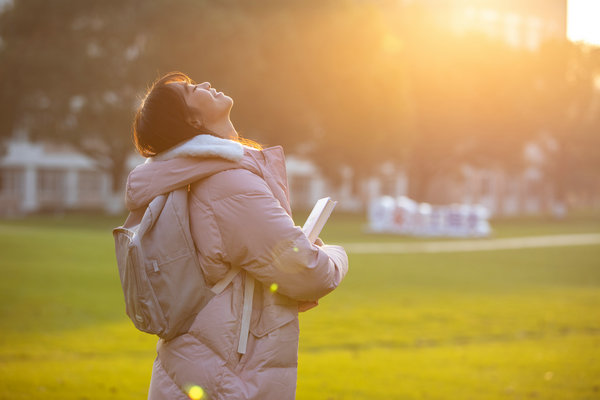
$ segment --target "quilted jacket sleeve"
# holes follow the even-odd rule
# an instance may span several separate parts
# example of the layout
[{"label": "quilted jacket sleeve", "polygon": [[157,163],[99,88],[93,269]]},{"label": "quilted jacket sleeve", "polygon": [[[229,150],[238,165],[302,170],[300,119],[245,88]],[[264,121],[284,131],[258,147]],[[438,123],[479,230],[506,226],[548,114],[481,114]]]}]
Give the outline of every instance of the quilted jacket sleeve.
[{"label": "quilted jacket sleeve", "polygon": [[317,300],[337,287],[348,270],[348,260],[345,252],[341,246],[318,246],[311,244],[300,228],[296,226],[291,218],[273,195],[263,179],[247,170],[238,169],[219,173],[220,177],[210,186],[211,204],[220,233],[225,262],[240,266],[265,285],[277,284],[278,292],[296,300]]}]

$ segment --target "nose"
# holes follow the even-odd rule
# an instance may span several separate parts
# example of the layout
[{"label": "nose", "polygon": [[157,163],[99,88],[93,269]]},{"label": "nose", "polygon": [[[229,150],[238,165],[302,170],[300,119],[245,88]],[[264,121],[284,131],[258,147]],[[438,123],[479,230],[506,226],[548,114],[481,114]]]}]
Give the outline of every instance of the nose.
[{"label": "nose", "polygon": [[199,86],[207,90],[211,88],[211,84],[208,82],[204,82],[198,85]]}]

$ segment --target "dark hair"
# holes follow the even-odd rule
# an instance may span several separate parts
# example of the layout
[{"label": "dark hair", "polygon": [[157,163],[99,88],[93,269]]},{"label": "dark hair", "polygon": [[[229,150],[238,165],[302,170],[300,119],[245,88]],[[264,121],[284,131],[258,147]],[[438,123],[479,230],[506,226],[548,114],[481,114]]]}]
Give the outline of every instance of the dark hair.
[{"label": "dark hair", "polygon": [[142,156],[151,157],[199,134],[214,134],[204,128],[197,128],[188,123],[189,119],[189,112],[182,94],[169,84],[177,82],[194,83],[192,79],[182,72],[170,72],[154,82],[148,90],[135,115],[133,126],[133,138],[136,149]]},{"label": "dark hair", "polygon": [[[217,136],[205,127],[195,127],[188,123],[190,115],[187,105],[180,91],[174,88],[170,83],[181,82],[193,84],[193,80],[184,73],[175,71],[169,73],[158,79],[150,86],[135,115],[133,126],[133,141],[138,152],[145,157],[151,157],[199,134],[206,134]],[[246,146],[262,149],[260,144],[252,140],[240,137],[236,140]]]}]

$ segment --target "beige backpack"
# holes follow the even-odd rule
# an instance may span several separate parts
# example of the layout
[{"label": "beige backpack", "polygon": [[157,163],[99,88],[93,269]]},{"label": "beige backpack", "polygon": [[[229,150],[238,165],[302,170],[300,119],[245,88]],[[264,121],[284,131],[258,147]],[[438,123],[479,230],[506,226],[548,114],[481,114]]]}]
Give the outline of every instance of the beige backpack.
[{"label": "beige backpack", "polygon": [[114,229],[115,249],[120,278],[124,295],[127,314],[137,328],[142,331],[157,335],[164,339],[169,340],[187,331],[198,313],[214,296],[225,288],[239,270],[233,270],[212,288],[207,285],[199,262],[191,235],[189,225],[188,191],[185,187],[169,193],[158,196],[144,209],[132,211],[123,225]]}]

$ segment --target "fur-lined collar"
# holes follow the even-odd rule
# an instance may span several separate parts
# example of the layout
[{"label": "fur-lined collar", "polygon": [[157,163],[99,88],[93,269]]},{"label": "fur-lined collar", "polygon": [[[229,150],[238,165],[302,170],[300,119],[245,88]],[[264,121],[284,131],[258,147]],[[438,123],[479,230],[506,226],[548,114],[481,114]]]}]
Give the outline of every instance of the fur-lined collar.
[{"label": "fur-lined collar", "polygon": [[162,161],[176,158],[187,157],[197,157],[201,158],[208,157],[218,157],[233,161],[238,161],[242,159],[244,154],[244,148],[241,143],[231,140],[205,134],[194,137],[174,147],[147,159],[146,163],[154,161]]}]

